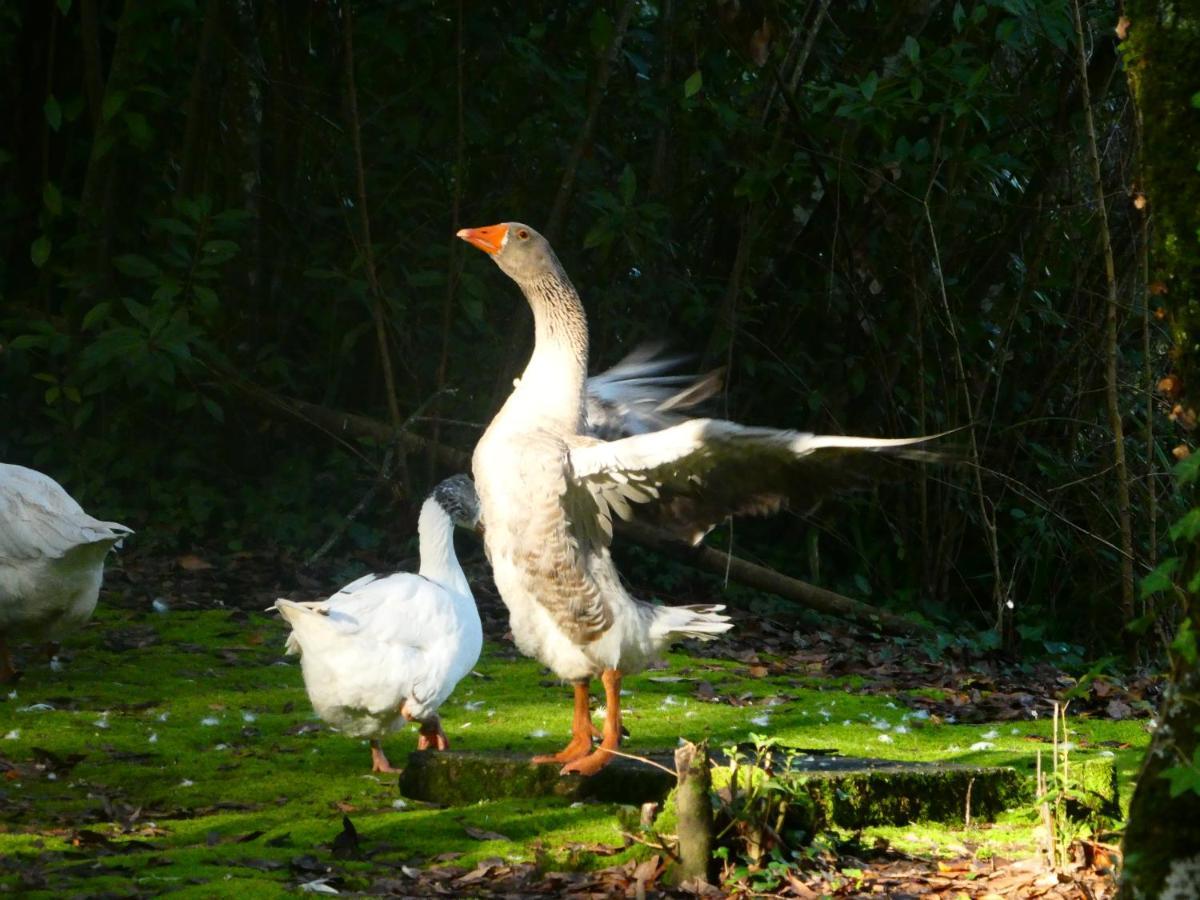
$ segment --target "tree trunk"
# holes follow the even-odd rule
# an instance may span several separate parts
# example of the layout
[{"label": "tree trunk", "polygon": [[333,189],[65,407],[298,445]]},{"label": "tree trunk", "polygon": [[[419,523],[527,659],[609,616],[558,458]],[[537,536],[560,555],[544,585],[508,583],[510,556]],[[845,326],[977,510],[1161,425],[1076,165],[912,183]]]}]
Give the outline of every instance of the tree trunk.
[{"label": "tree trunk", "polygon": [[[1143,126],[1143,183],[1152,223],[1150,276],[1166,290],[1161,298],[1169,316],[1174,344],[1171,356],[1183,388],[1178,401],[1186,414],[1194,408],[1200,376],[1200,313],[1193,300],[1200,287],[1200,242],[1196,239],[1200,190],[1194,174],[1200,147],[1200,115],[1194,105],[1196,59],[1200,51],[1200,12],[1196,6],[1156,0],[1129,0],[1126,56],[1127,72]],[[1183,606],[1180,628],[1171,648],[1169,677],[1155,731],[1132,798],[1123,846],[1124,862],[1120,892],[1121,898],[1200,897],[1200,670],[1197,645],[1200,632],[1200,596],[1182,590]],[[1181,549],[1180,584],[1192,584],[1200,566],[1194,535],[1183,534],[1190,543]],[[1190,508],[1196,506],[1194,481],[1184,486]]]},{"label": "tree trunk", "polygon": [[213,100],[215,87],[219,82],[219,65],[216,60],[216,49],[222,14],[220,0],[206,0],[196,61],[193,71],[188,96],[178,189],[181,196],[190,197],[204,190],[198,171],[199,162],[205,157],[210,135],[217,121]]},{"label": "tree trunk", "polygon": [[[115,229],[115,203],[119,143],[124,126],[118,114],[105,119],[102,112],[92,143],[78,210],[79,232],[86,239],[80,242],[81,254],[76,263],[85,302],[103,293],[110,276],[111,243]],[[115,107],[131,98],[142,75],[139,48],[143,46],[142,31],[155,27],[153,10],[145,8],[140,0],[125,0],[118,24],[110,69],[104,88],[104,102]]]},{"label": "tree trunk", "polygon": [[1130,663],[1137,664],[1136,636],[1127,628],[1135,617],[1134,605],[1133,542],[1128,471],[1126,463],[1124,431],[1118,381],[1118,290],[1113,249],[1108,220],[1107,206],[1088,83],[1085,41],[1079,0],[1074,0],[1074,9],[1082,101],[1093,183],[1104,252],[1107,295],[1105,310],[1105,378],[1107,411],[1114,444],[1114,475],[1122,555],[1121,566],[1120,609],[1124,628],[1122,633]]}]

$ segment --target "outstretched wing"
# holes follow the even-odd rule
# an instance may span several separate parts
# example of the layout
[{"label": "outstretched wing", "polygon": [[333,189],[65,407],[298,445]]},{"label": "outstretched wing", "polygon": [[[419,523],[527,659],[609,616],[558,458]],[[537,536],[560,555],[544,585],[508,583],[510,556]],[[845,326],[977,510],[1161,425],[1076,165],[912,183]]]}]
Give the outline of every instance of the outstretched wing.
[{"label": "outstretched wing", "polygon": [[695,543],[728,515],[761,515],[775,512],[785,506],[810,507],[830,493],[868,480],[878,472],[877,462],[888,456],[928,461],[943,458],[927,445],[940,435],[894,439],[823,435],[745,426],[722,420],[696,419],[666,429],[609,442],[582,439],[571,446],[564,506],[573,530],[581,542],[604,545],[611,540],[613,515],[631,519],[634,505],[649,505],[664,526]]},{"label": "outstretched wing", "polygon": [[670,356],[663,354],[663,344],[642,344],[611,368],[588,379],[585,388],[585,433],[604,440],[615,440],[626,436],[660,430],[683,421],[683,412],[693,408],[713,396],[721,388],[722,370],[716,370],[703,374],[671,374],[689,359],[685,356]]}]

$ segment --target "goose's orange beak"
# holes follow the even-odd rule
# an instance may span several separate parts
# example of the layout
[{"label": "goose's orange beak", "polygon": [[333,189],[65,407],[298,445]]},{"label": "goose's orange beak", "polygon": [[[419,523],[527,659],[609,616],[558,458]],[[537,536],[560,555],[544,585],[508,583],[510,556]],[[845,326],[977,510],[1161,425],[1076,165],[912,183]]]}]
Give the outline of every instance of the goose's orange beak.
[{"label": "goose's orange beak", "polygon": [[503,224],[476,228],[465,228],[458,231],[457,236],[490,255],[494,255],[501,250],[508,228]]}]

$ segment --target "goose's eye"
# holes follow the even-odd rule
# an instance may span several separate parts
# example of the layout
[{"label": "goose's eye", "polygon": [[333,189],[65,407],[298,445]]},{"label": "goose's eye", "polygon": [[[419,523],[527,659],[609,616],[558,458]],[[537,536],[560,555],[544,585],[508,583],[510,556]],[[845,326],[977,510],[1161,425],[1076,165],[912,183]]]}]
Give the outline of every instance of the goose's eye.
[{"label": "goose's eye", "polygon": [[524,240],[529,239],[529,232],[524,229],[520,229],[517,233],[518,238]]}]

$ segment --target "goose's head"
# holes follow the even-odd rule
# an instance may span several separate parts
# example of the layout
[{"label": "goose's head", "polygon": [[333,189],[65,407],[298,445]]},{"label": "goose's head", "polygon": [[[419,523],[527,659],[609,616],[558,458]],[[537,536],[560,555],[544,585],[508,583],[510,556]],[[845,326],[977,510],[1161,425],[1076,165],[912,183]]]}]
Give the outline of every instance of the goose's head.
[{"label": "goose's head", "polygon": [[431,496],[456,525],[482,533],[482,524],[480,520],[480,505],[478,495],[470,477],[464,474],[450,477],[438,484],[432,492]]},{"label": "goose's head", "polygon": [[529,226],[517,221],[477,228],[464,228],[457,232],[458,237],[489,254],[499,267],[515,281],[521,284],[528,284],[548,272],[561,272],[561,266],[548,241],[539,233]]}]

